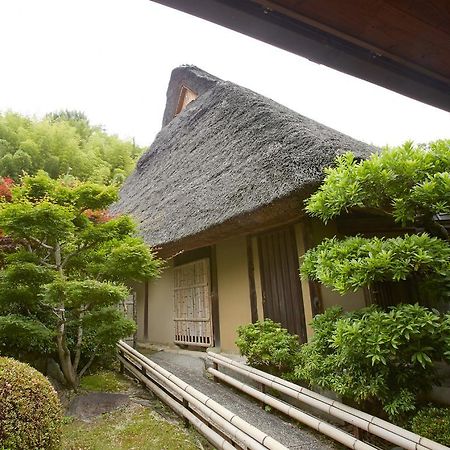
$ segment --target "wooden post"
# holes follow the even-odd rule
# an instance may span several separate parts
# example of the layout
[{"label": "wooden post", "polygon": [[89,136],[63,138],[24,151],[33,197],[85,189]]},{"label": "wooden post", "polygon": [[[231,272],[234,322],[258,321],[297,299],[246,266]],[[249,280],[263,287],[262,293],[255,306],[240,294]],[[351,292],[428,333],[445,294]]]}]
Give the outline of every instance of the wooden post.
[{"label": "wooden post", "polygon": [[[219,366],[217,362],[213,362],[213,368],[218,371],[219,370]],[[220,383],[220,379],[219,381],[214,375],[213,377],[213,381],[217,383]]]},{"label": "wooden post", "polygon": [[257,298],[255,282],[254,265],[253,254],[252,237],[247,235],[247,242],[246,240],[247,249],[248,271],[249,285],[250,293],[250,298],[251,320],[254,324],[258,319],[257,302]]},{"label": "wooden post", "polygon": [[[189,402],[185,399],[183,397],[183,399],[182,403],[185,408],[189,411],[191,411],[189,406]],[[184,426],[185,428],[189,428],[190,424],[189,420],[185,417],[184,420]]]},{"label": "wooden post", "polygon": [[[140,371],[147,379],[147,372],[145,367],[143,366],[142,365]],[[141,383],[144,388],[146,387],[146,385],[143,380]]]},{"label": "wooden post", "polygon": [[[120,373],[123,374],[124,374],[124,365],[121,359],[119,360],[120,362]],[[121,357],[124,357],[124,355],[122,351],[120,349],[118,353]]]},{"label": "wooden post", "polygon": [[144,340],[148,340],[148,332],[149,324],[148,326],[149,319],[148,314],[149,316],[149,282],[145,280],[144,289],[144,331],[143,329]]},{"label": "wooden post", "polygon": [[[317,282],[309,279],[308,284],[310,293],[310,297],[312,313],[313,317],[318,314],[320,314],[324,312],[320,284]],[[309,218],[305,218],[302,222],[303,231],[302,229],[304,252],[305,252],[314,247],[314,242],[311,222]]]},{"label": "wooden post", "polygon": [[215,245],[210,247],[210,270],[211,292],[211,309],[212,319],[213,341],[215,347],[220,347],[220,327],[219,310],[218,287],[217,268],[216,249]]},{"label": "wooden post", "polygon": [[[259,385],[260,389],[260,391],[264,394],[266,394],[266,386],[264,384],[260,383]],[[261,405],[262,409],[265,409],[266,404],[262,401],[261,400]]]}]

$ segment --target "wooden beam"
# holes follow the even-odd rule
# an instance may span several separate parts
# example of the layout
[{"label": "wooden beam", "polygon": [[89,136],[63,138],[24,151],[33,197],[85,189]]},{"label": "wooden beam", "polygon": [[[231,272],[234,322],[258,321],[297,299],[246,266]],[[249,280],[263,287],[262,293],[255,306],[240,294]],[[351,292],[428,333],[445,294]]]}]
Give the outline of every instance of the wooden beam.
[{"label": "wooden beam", "polygon": [[246,239],[247,249],[248,270],[249,284],[250,305],[251,311],[251,320],[254,324],[258,319],[257,302],[257,298],[255,280],[254,266],[253,253],[252,238],[249,234]]},{"label": "wooden beam", "polygon": [[220,327],[219,308],[218,285],[217,264],[216,249],[215,245],[210,247],[210,265],[211,287],[211,302],[213,334],[214,342],[214,347],[220,347],[221,340],[220,337]]},{"label": "wooden beam", "polygon": [[314,24],[272,8],[262,6],[263,1],[241,0],[152,0],[158,3],[177,9],[234,30],[309,59],[314,62],[321,64],[362,79],[450,112],[450,85],[439,73],[394,55],[387,50],[379,52],[377,46],[362,45],[359,41],[350,40],[339,34],[323,28],[325,24],[319,28]]},{"label": "wooden beam", "polygon": [[144,340],[148,340],[148,330],[149,316],[148,318],[149,310],[149,284],[148,280],[146,280],[144,286],[144,331],[143,336],[144,334]]},{"label": "wooden beam", "polygon": [[[320,314],[324,312],[322,297],[321,288],[320,284],[316,281],[308,279],[308,283],[310,294],[310,298],[312,314],[313,317],[318,314]],[[302,226],[303,246],[305,252],[312,248],[314,245],[311,223],[309,218],[305,218],[302,222]]]},{"label": "wooden beam", "polygon": [[[421,73],[429,77],[443,82],[450,85],[449,78],[427,68],[410,61],[395,54],[383,48],[339,30],[309,17],[296,11],[292,8],[288,8],[281,5],[276,1],[266,0],[252,0],[270,11],[276,11],[286,16],[313,27],[326,33],[365,49],[379,56],[392,60],[399,64],[416,72]],[[352,20],[358,20],[354,16]]]}]

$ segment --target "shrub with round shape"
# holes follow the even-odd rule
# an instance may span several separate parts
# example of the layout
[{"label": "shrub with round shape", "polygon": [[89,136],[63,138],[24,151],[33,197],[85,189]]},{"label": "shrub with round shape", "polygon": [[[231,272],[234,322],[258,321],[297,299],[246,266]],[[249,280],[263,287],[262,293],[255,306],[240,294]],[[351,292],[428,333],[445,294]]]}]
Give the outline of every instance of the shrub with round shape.
[{"label": "shrub with round shape", "polygon": [[48,380],[39,372],[28,365],[10,358],[0,357],[0,447],[12,450],[45,449],[51,450],[60,448],[60,439],[62,416],[61,405],[56,392]]}]

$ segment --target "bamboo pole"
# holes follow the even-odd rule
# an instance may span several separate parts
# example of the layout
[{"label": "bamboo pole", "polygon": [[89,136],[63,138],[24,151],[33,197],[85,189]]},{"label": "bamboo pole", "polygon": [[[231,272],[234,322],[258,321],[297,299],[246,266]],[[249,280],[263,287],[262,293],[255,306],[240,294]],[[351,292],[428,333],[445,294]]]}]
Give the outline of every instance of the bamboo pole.
[{"label": "bamboo pole", "polygon": [[191,412],[172,398],[156,385],[137,370],[136,368],[121,357],[121,361],[128,370],[151,390],[161,401],[165,403],[178,414],[188,420],[192,425],[195,428],[215,447],[222,450],[236,450],[234,446],[227,441],[221,436],[209,427]]},{"label": "bamboo pole", "polygon": [[162,383],[167,386],[180,397],[184,398],[196,408],[200,410],[211,420],[249,448],[257,450],[269,449],[274,450],[288,450],[286,447],[268,435],[252,425],[188,384],[121,341],[118,345],[127,355],[136,361]]},{"label": "bamboo pole", "polygon": [[169,381],[152,369],[147,369],[152,374],[150,376],[157,378],[159,383],[165,385],[169,390],[174,391],[184,399],[198,412],[211,423],[218,428],[222,430],[235,441],[247,448],[254,450],[265,450],[266,448],[232,424],[218,414],[190,395],[185,392],[180,388]]},{"label": "bamboo pole", "polygon": [[354,450],[376,450],[376,447],[359,440],[347,433],[296,408],[275,398],[261,392],[254,388],[210,367],[208,372],[223,381],[264,403],[304,424]]},{"label": "bamboo pole", "polygon": [[262,371],[232,360],[221,355],[212,352],[208,352],[208,358],[215,362],[239,373],[251,379],[309,405],[332,416],[340,419],[403,448],[407,450],[448,450],[448,447],[442,445],[404,429],[370,414],[365,413],[335,400],[330,399],[322,395],[308,389]]}]

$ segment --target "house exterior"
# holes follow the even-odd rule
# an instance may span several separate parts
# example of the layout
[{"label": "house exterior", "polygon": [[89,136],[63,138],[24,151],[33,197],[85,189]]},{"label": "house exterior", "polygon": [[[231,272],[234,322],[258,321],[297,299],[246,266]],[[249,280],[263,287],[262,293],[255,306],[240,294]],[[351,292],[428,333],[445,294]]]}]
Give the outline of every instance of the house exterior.
[{"label": "house exterior", "polygon": [[324,237],[339,234],[338,223],[324,225],[305,217],[303,202],[322,181],[324,168],[331,165],[338,155],[350,150],[359,158],[366,158],[375,148],[340,133],[303,116],[269,99],[230,82],[221,80],[193,66],[182,66],[173,71],[169,84],[162,128],[151,147],[140,159],[134,172],[125,182],[113,212],[131,214],[137,220],[142,237],[168,262],[160,278],[134,287],[137,301],[138,341],[203,348],[213,346],[229,352],[234,352],[237,326],[268,317],[279,322],[305,341],[311,336],[310,322],[314,315],[333,305],[340,304],[347,310],[362,307],[368,302],[363,291],[341,296],[315,283],[299,279],[299,257]]}]

